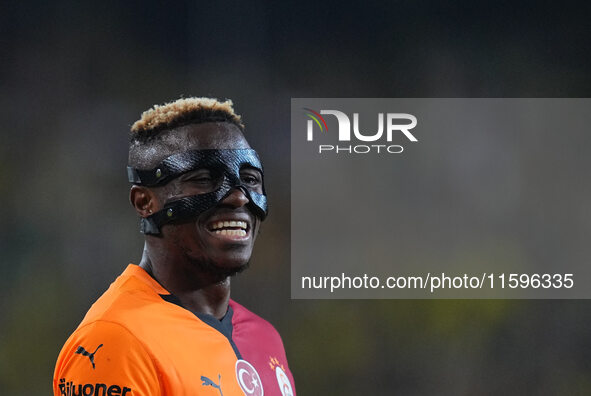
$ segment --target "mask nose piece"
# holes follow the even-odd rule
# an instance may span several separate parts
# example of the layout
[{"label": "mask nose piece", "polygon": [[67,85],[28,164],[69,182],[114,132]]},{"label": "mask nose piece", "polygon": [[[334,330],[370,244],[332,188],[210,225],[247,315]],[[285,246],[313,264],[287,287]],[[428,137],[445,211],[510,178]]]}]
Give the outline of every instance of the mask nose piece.
[{"label": "mask nose piece", "polygon": [[[232,187],[220,201],[235,205],[236,204],[231,202],[233,201],[227,202],[228,197],[235,195],[232,200],[239,199],[236,197],[241,197],[246,200],[239,206],[244,206],[250,209],[251,212],[262,220],[264,220],[267,214],[267,209],[266,196],[254,192],[250,192],[247,187],[241,184],[237,184]],[[235,194],[237,190],[242,194]]]},{"label": "mask nose piece", "polygon": [[244,206],[248,205],[252,200],[250,195],[248,191],[243,185],[238,185],[231,188],[226,194],[223,198],[222,201],[233,205],[237,207]]},{"label": "mask nose piece", "polygon": [[250,201],[251,201],[250,193],[249,192],[243,185],[239,185],[234,188],[240,190],[245,197]]}]

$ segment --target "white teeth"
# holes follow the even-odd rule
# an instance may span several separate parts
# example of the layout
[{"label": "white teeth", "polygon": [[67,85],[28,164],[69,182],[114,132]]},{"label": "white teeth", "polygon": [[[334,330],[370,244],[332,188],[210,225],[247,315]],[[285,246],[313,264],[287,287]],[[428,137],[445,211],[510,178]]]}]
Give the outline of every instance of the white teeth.
[{"label": "white teeth", "polygon": [[223,229],[221,230],[214,230],[215,234],[219,235],[230,236],[238,236],[242,237],[246,236],[246,231],[244,230],[229,230]]},{"label": "white teeth", "polygon": [[218,221],[212,225],[212,230],[217,230],[230,227],[237,227],[243,229],[241,230],[246,230],[247,228],[247,223],[243,221]]}]

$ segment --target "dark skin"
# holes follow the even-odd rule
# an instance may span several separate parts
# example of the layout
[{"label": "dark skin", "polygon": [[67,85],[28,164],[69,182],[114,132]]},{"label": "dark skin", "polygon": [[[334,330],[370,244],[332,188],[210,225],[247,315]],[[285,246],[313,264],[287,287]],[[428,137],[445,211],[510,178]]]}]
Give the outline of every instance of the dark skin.
[{"label": "dark skin", "polygon": [[[160,236],[146,235],[143,254],[139,265],[167,290],[179,298],[184,307],[194,313],[208,314],[220,319],[226,314],[230,297],[230,273],[238,272],[246,267],[250,258],[261,221],[245,206],[249,201],[241,190],[234,189],[216,206],[200,214],[195,220],[178,224],[167,224],[162,227]],[[192,150],[211,149],[232,149],[251,148],[239,128],[231,123],[210,123],[185,125],[166,135],[157,148],[145,154],[154,158],[154,164],[174,153]],[[187,173],[171,181],[163,187],[152,188],[133,186],[130,192],[130,200],[136,211],[142,217],[146,217],[162,209],[166,203],[182,197],[209,192],[217,186],[208,170],[199,169]],[[221,235],[213,230],[214,225],[224,221],[239,221],[247,224],[246,235]],[[262,193],[262,175],[254,167],[240,170],[241,181],[254,191]]]}]

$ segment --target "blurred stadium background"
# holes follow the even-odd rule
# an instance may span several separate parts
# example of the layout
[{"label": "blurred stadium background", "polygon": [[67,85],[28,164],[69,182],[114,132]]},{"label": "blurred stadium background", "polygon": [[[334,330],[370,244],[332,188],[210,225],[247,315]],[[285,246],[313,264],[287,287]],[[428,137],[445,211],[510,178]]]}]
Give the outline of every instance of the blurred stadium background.
[{"label": "blurred stadium background", "polygon": [[[291,301],[289,287],[290,228],[289,115],[290,97],[589,97],[591,92],[590,24],[591,7],[588,2],[503,1],[493,2],[456,1],[330,2],[296,2],[104,1],[96,3],[60,0],[5,2],[0,13],[1,48],[0,77],[1,138],[0,197],[0,395],[45,395],[51,393],[51,379],[58,350],[92,303],[129,262],[137,262],[143,245],[136,218],[129,204],[125,172],[128,128],[150,105],[184,96],[208,96],[233,99],[247,126],[247,138],[263,157],[272,212],[263,229],[250,270],[234,280],[233,297],[274,323],[282,334],[299,395],[451,395],[526,394],[549,395],[591,394],[591,305],[586,301]],[[540,163],[540,170],[549,181],[567,176],[552,173],[553,167]],[[489,252],[475,250],[465,260],[478,259]],[[563,248],[557,243],[547,247],[550,254]],[[579,231],[564,229],[567,238]]]}]

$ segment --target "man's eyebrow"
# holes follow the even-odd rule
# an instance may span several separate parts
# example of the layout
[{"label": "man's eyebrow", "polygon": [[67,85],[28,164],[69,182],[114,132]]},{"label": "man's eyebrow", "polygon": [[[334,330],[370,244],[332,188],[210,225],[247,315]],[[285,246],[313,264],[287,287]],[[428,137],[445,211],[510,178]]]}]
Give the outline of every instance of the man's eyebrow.
[{"label": "man's eyebrow", "polygon": [[189,178],[200,172],[206,172],[213,173],[212,170],[206,167],[198,167],[200,168],[193,169],[186,172],[179,176],[179,180],[180,178],[181,180]]},{"label": "man's eyebrow", "polygon": [[261,169],[250,164],[244,164],[240,169],[240,171],[245,170],[252,170],[256,171],[260,173],[262,173],[262,171]]}]

